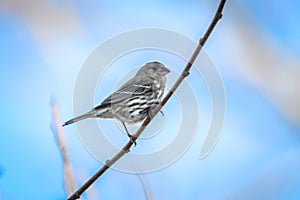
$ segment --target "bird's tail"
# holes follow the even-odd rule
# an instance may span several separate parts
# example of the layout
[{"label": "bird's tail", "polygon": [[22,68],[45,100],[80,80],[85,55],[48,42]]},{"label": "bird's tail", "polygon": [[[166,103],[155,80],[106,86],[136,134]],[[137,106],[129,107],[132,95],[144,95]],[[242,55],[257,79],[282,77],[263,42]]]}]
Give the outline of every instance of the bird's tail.
[{"label": "bird's tail", "polygon": [[95,114],[96,114],[95,110],[92,110],[88,112],[79,116],[69,120],[65,122],[62,126],[65,126],[76,122],[84,119],[89,118],[96,117]]}]

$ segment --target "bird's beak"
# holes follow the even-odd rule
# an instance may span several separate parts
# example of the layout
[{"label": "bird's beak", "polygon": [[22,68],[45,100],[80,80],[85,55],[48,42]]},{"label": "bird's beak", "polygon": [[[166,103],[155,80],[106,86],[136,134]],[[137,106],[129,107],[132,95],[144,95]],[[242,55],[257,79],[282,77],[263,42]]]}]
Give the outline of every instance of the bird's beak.
[{"label": "bird's beak", "polygon": [[167,67],[166,68],[165,66],[163,71],[164,75],[165,75],[171,72]]}]

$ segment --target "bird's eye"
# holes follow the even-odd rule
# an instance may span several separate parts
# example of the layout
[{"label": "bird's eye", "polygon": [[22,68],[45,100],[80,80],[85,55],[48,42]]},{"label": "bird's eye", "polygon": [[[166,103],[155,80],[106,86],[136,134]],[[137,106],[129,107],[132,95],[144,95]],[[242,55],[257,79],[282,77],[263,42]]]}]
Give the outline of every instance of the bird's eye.
[{"label": "bird's eye", "polygon": [[157,67],[155,67],[151,68],[155,71],[157,71]]}]

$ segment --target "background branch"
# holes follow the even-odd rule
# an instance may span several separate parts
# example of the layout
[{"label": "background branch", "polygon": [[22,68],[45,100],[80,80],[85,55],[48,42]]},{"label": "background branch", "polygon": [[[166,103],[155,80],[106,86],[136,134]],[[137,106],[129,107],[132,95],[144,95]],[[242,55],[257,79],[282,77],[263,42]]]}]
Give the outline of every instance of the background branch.
[{"label": "background branch", "polygon": [[192,55],[185,67],[181,75],[177,80],[171,89],[167,94],[153,113],[152,118],[148,117],[145,119],[141,126],[133,136],[132,140],[127,142],[123,147],[114,157],[109,160],[108,159],[102,168],[101,168],[89,179],[67,199],[70,200],[79,199],[83,192],[87,190],[100,176],[116,162],[123,156],[130,151],[130,149],[135,142],[142,133],[147,126],[156,115],[166,103],[176,90],[182,82],[189,74],[189,72],[195,60],[199,54],[202,48],[211,34],[217,23],[222,17],[222,13],[226,0],[221,0],[218,7],[213,19],[205,33],[203,37],[199,41],[198,45],[197,45],[195,50]]},{"label": "background branch", "polygon": [[147,200],[154,200],[153,195],[153,194],[149,185],[147,181],[143,176],[141,173],[136,172],[137,177],[138,177],[140,182],[141,182],[145,196]]},{"label": "background branch", "polygon": [[53,99],[51,102],[52,116],[53,120],[52,125],[52,130],[58,149],[62,156],[63,163],[64,177],[64,186],[66,194],[69,195],[76,189],[76,184],[74,176],[71,167],[65,143],[64,136],[64,132],[61,126],[61,122],[58,108],[57,104]]}]

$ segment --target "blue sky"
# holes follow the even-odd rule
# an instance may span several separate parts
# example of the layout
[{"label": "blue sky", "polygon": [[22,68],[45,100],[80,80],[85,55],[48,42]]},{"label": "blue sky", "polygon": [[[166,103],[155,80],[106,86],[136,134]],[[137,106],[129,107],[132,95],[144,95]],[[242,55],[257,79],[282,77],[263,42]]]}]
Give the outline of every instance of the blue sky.
[{"label": "blue sky", "polygon": [[[197,137],[185,154],[171,165],[160,170],[143,175],[156,199],[299,199],[300,174],[299,169],[300,141],[298,114],[285,107],[291,104],[282,100],[286,97],[297,100],[298,96],[293,91],[299,91],[296,81],[299,70],[299,27],[296,22],[299,17],[299,2],[249,1],[238,2],[228,1],[225,7],[223,18],[214,31],[204,48],[219,72],[223,80],[226,94],[226,118],[221,137],[214,149],[205,159],[199,160],[199,153],[211,116],[207,90],[201,77],[193,74],[187,80],[194,90],[200,109],[200,117]],[[142,1],[121,2],[115,1],[101,1],[92,3],[51,1],[35,2],[34,6],[19,2],[3,1],[0,5],[0,70],[1,113],[0,166],[0,199],[65,199],[62,161],[51,131],[51,114],[50,101],[54,98],[59,104],[62,119],[66,120],[73,116],[73,91],[82,65],[89,55],[99,44],[116,35],[129,30],[148,27],[155,27],[173,30],[185,35],[195,41],[199,39],[210,21],[216,7],[217,1]],[[145,199],[141,183],[136,175],[110,170],[91,189],[90,199]],[[87,152],[73,125],[64,129],[71,163],[78,186],[102,165]],[[172,69],[180,72],[183,62],[179,59],[177,64],[172,56],[160,55],[156,52],[151,55],[168,63],[175,64]],[[95,101],[101,101],[116,84],[105,77],[102,81],[107,81],[103,91],[96,91]],[[135,64],[121,69],[130,71],[137,67],[136,63],[144,64],[150,56],[137,53],[130,55],[131,60],[135,58]],[[174,110],[176,101],[172,99],[166,107],[166,116],[177,116]],[[136,151],[144,145],[151,149],[156,147],[152,139],[139,142]],[[120,143],[127,141],[122,133],[116,133],[111,137]],[[113,69],[109,72],[115,80],[121,80],[119,69]],[[116,126],[114,122],[105,120],[98,123],[109,129]],[[267,60],[269,53],[275,53],[274,62]],[[281,79],[275,72],[280,69],[284,75]],[[122,59],[127,64],[131,61],[126,57]],[[262,44],[265,48],[262,52],[258,45]],[[173,132],[171,128],[165,132]],[[267,63],[269,68],[263,68]]]}]

